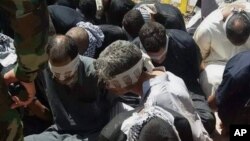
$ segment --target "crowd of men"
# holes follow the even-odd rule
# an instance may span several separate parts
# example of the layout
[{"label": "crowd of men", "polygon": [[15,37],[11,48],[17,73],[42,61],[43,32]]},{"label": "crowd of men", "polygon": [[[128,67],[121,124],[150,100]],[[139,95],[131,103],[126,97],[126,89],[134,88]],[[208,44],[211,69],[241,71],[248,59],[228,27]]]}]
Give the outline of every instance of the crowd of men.
[{"label": "crowd of men", "polygon": [[217,112],[221,122],[222,135],[227,135],[231,124],[250,124],[250,109],[250,50],[250,3],[246,0],[231,1],[225,0],[216,1],[212,0],[209,6],[208,0],[200,0],[196,5],[201,8],[201,17],[192,28],[187,28],[181,12],[177,7],[154,0],[137,3],[131,0],[0,0],[0,69],[1,73],[0,82],[0,141],[160,141],[212,141],[211,135],[215,132],[216,117],[214,113]]}]

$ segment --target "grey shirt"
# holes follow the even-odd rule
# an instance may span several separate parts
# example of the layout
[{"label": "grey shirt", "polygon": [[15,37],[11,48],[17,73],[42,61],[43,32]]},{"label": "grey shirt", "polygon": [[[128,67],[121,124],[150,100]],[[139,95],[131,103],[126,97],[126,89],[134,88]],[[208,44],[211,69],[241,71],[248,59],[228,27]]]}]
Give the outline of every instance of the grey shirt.
[{"label": "grey shirt", "polygon": [[59,83],[53,78],[52,74],[48,68],[44,71],[46,86],[46,92],[53,116],[55,124],[60,132],[62,133],[77,134],[87,138],[90,134],[98,132],[102,129],[104,125],[108,123],[109,119],[109,115],[111,107],[111,103],[107,95],[101,92],[97,85],[97,81],[93,65],[93,59],[86,57],[80,56],[81,62],[77,71],[78,75],[78,80],[76,84],[71,88],[65,85]]}]

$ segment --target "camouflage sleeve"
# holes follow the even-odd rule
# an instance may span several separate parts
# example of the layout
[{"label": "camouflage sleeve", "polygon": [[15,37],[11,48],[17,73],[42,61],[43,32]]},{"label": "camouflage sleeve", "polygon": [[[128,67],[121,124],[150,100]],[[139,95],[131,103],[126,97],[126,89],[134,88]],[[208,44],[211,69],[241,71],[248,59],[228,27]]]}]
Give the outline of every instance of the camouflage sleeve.
[{"label": "camouflage sleeve", "polygon": [[37,74],[37,71],[42,68],[47,61],[47,55],[45,52],[45,47],[47,43],[49,26],[49,18],[47,9],[46,0],[0,0],[0,8],[4,10],[5,14],[7,14],[11,21],[11,25],[15,33],[14,44],[16,48],[16,52],[18,57],[17,64],[15,68],[16,77],[22,81],[29,82],[34,80]]}]

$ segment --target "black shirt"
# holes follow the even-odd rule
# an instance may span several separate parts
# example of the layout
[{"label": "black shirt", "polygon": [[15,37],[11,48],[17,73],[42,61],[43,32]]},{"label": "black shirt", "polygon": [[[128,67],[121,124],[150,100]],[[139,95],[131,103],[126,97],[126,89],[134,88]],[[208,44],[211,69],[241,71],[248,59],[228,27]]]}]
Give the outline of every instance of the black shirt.
[{"label": "black shirt", "polygon": [[104,35],[104,40],[102,44],[102,47],[98,48],[97,47],[95,58],[97,58],[101,52],[101,51],[105,49],[108,45],[117,40],[127,40],[127,37],[124,31],[121,27],[113,25],[104,24],[102,25],[98,25],[99,27],[102,31]]},{"label": "black shirt", "polygon": [[81,21],[85,21],[85,20],[84,16],[80,14],[80,13],[75,10],[71,8],[59,5],[52,5],[48,6],[49,13],[51,17],[52,21],[56,31],[56,33],[65,34],[70,28],[75,27],[77,23]]},{"label": "black shirt", "polygon": [[168,50],[166,56],[166,58],[162,64],[154,64],[157,66],[165,66],[166,69],[171,72],[183,79],[185,83],[189,89],[193,86],[191,85],[198,83],[197,80],[199,76],[199,71],[201,60],[201,56],[199,48],[191,36],[186,32],[180,30],[176,30],[172,29],[173,30],[168,30],[167,33],[169,37],[169,41]]}]

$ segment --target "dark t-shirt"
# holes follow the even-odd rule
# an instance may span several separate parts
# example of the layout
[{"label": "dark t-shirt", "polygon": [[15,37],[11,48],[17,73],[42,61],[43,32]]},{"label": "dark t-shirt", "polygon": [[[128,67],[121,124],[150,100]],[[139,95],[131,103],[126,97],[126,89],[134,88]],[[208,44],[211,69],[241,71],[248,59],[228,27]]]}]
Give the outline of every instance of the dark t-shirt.
[{"label": "dark t-shirt", "polygon": [[218,114],[224,124],[227,125],[233,122],[234,119],[243,108],[246,104],[249,106],[248,99],[249,101],[250,95],[250,63],[249,59],[250,57],[250,53],[248,50],[247,52],[243,52],[238,54],[229,60],[226,65],[223,76],[223,79],[221,83],[216,92],[216,100],[218,108]]},{"label": "dark t-shirt", "polygon": [[84,16],[75,10],[71,8],[59,5],[51,5],[49,6],[48,7],[49,13],[51,17],[52,21],[56,31],[56,33],[63,34],[65,34],[70,28],[75,27],[77,23],[81,21],[85,21],[85,20]]},{"label": "dark t-shirt", "polygon": [[179,9],[171,5],[167,4],[156,3],[155,5],[158,14],[155,15],[155,20],[163,24],[166,28],[167,29],[178,29],[183,31],[187,31],[186,30],[184,19]]},{"label": "dark t-shirt", "polygon": [[78,69],[78,80],[76,84],[71,88],[65,85],[60,84],[53,78],[52,74],[49,69],[45,69],[44,73],[46,85],[46,92],[53,116],[54,122],[58,129],[58,132],[63,133],[78,134],[84,137],[88,137],[88,135],[98,132],[107,124],[109,120],[110,110],[112,105],[111,100],[106,93],[101,92],[101,89],[97,85],[97,81],[93,65],[93,59],[86,57],[81,56],[81,62]]},{"label": "dark t-shirt", "polygon": [[101,52],[101,51],[105,49],[108,45],[117,40],[127,40],[127,37],[124,31],[121,27],[113,25],[104,24],[102,25],[98,25],[98,26],[102,31],[104,35],[104,40],[102,44],[102,47],[98,48],[97,47],[95,58],[97,58]]},{"label": "dark t-shirt", "polygon": [[68,7],[74,9],[76,9],[78,5],[79,0],[56,0],[56,4]]},{"label": "dark t-shirt", "polygon": [[162,64],[155,64],[156,66],[161,65],[165,66],[166,69],[171,72],[183,79],[185,83],[189,90],[193,90],[194,84],[195,86],[199,85],[197,80],[199,76],[199,71],[201,60],[201,56],[199,47],[197,45],[191,36],[186,32],[179,30],[171,29],[173,30],[168,30],[169,41],[168,50],[166,56],[166,58]]}]

